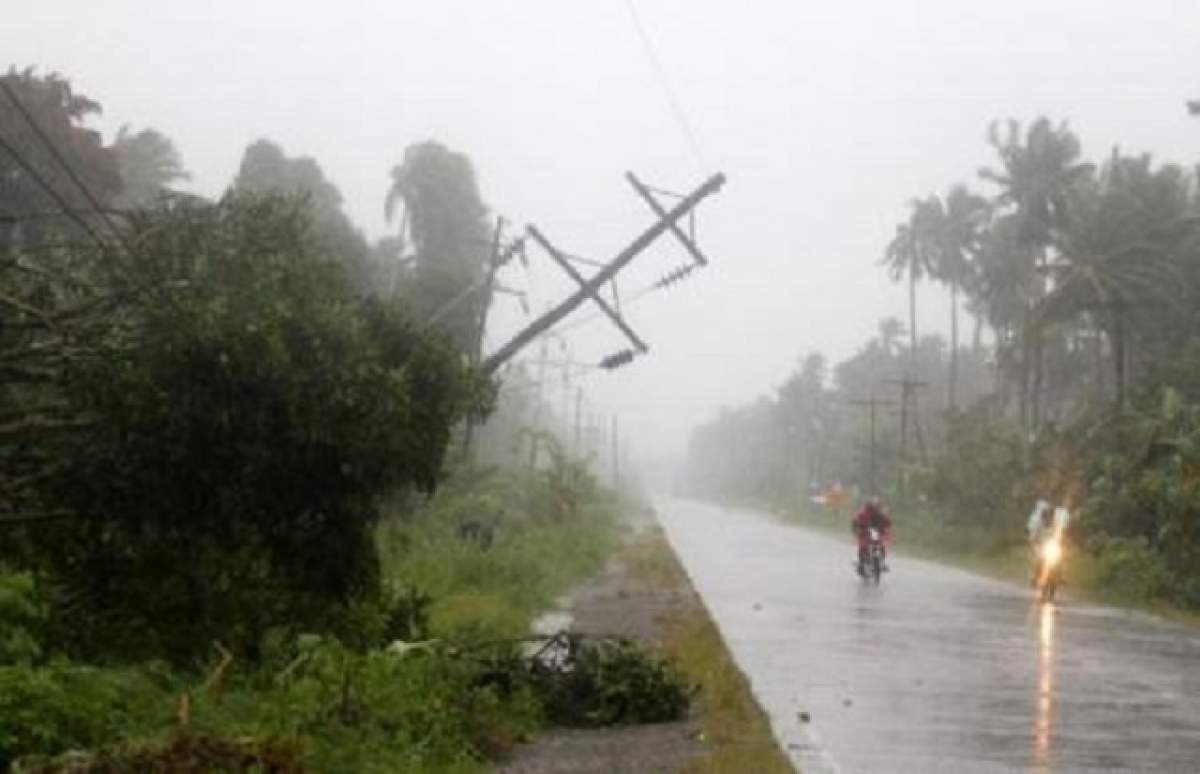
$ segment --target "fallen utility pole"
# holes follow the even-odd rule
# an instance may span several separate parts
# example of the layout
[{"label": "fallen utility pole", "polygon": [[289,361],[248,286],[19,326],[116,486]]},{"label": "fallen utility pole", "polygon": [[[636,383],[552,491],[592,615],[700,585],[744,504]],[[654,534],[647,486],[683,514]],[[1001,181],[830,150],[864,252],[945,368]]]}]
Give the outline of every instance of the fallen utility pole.
[{"label": "fallen utility pole", "polygon": [[726,180],[723,174],[718,173],[707,180],[658,218],[660,219],[635,239],[611,261],[570,296],[533,322],[483,362],[482,369],[487,373],[493,373],[530,343],[564,318],[586,300],[597,297],[601,288],[660,236],[665,232],[672,229],[680,218],[686,215],[708,196],[720,190]]},{"label": "fallen utility pole", "polygon": [[[625,177],[643,199],[659,218],[667,218],[667,213],[660,203],[655,199],[650,188],[637,179],[632,172],[627,172]],[[707,260],[694,242],[694,233],[686,234],[681,230],[676,222],[672,221],[670,225],[671,231],[693,258],[696,264],[700,266],[707,265]]]},{"label": "fallen utility pole", "polygon": [[598,292],[599,288],[589,289],[589,283],[571,264],[562,252],[553,246],[535,226],[529,225],[527,229],[529,236],[546,250],[551,257],[580,287],[582,291],[586,292],[602,311],[626,336],[640,352],[648,352],[648,347]]}]

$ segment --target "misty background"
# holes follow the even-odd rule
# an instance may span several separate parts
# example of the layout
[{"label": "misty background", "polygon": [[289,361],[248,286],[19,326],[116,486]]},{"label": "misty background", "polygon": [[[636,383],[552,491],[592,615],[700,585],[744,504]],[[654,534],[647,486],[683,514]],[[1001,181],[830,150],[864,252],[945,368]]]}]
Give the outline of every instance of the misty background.
[{"label": "misty background", "polygon": [[[651,354],[616,372],[589,372],[584,383],[590,407],[619,412],[638,452],[659,456],[680,451],[689,428],[724,405],[745,402],[779,383],[805,351],[819,350],[834,360],[848,356],[888,314],[903,318],[907,296],[876,265],[909,199],[962,182],[989,194],[987,184],[963,175],[992,161],[984,132],[999,117],[1066,119],[1083,140],[1085,156],[1102,157],[1119,139],[1126,152],[1150,151],[1158,158],[1195,158],[1200,145],[1200,122],[1188,117],[1182,102],[1200,95],[1199,7],[1180,2],[1011,2],[1002,4],[861,2],[729,3],[637,0],[634,9],[654,47],[648,51],[625,1],[380,3],[228,2],[165,5],[137,0],[90,2],[9,3],[0,35],[6,63],[60,72],[105,107],[100,126],[110,138],[123,123],[156,128],[174,140],[192,177],[186,189],[215,197],[230,183],[247,144],[269,136],[290,155],[312,155],[345,197],[345,210],[373,238],[397,231],[383,216],[390,171],[410,143],[435,138],[474,161],[484,199],[517,230],[535,222],[561,249],[606,261],[653,219],[621,177],[628,169],[654,185],[686,192],[716,170],[729,175],[729,185],[699,208],[698,233],[711,267],[629,309],[628,319],[651,347]],[[534,313],[571,288],[556,266],[533,249],[531,271],[508,270],[505,283],[527,288]],[[682,262],[683,254],[664,238],[621,275],[622,294],[633,294]],[[600,319],[567,332],[571,359],[592,362],[626,345],[618,332]],[[489,349],[501,343],[527,319],[515,303],[501,299],[489,330]],[[943,291],[929,286],[922,301],[924,331],[945,326]],[[685,117],[677,118],[652,57],[660,62]]]}]

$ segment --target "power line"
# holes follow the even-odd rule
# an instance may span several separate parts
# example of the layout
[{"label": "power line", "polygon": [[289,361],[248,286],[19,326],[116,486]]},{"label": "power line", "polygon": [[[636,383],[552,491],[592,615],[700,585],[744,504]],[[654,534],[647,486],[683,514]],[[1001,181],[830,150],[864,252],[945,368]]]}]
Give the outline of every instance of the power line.
[{"label": "power line", "polygon": [[696,161],[702,172],[707,172],[708,167],[698,142],[680,102],[671,84],[664,67],[656,52],[655,47],[637,11],[633,0],[624,0],[646,54],[665,94],[674,116],[687,140]]},{"label": "power line", "polygon": [[33,116],[28,111],[18,97],[15,91],[6,80],[0,78],[0,87],[5,93],[43,144],[73,182],[81,191],[89,204],[104,221],[108,227],[116,237],[128,251],[129,247],[125,242],[124,236],[110,217],[105,209],[63,156],[57,147],[44,132]]},{"label": "power line", "polygon": [[[596,321],[600,319],[604,316],[603,312],[598,311],[587,315],[573,322],[562,325],[553,329],[553,333],[562,333],[579,328]],[[635,304],[654,291],[660,289],[657,283],[642,289],[627,299],[622,301],[622,308],[625,309]]]},{"label": "power line", "polygon": [[[105,242],[100,236],[70,205],[54,187],[50,185],[40,173],[11,145],[0,135],[0,148],[7,152],[26,173],[47,192],[62,209],[64,214],[78,225],[101,247],[105,247]],[[4,84],[1,79],[0,84]]]}]

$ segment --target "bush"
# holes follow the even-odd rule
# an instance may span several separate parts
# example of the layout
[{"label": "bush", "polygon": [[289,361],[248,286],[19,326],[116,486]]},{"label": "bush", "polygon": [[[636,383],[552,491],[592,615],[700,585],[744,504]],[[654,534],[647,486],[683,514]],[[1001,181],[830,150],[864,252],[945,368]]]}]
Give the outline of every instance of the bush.
[{"label": "bush", "polygon": [[1160,557],[1153,552],[1144,538],[1111,538],[1099,537],[1089,541],[1088,550],[1096,556],[1095,582],[1098,588],[1114,600],[1132,603],[1142,603],[1167,598],[1171,585],[1171,577]]},{"label": "bush", "polygon": [[1004,423],[990,420],[980,408],[976,413],[962,414],[949,419],[946,453],[938,460],[928,483],[929,494],[944,513],[947,521],[956,525],[1007,529],[1010,524],[1019,521],[1022,477],[1024,462],[1021,440],[1016,431]]},{"label": "bush", "polygon": [[440,337],[420,334],[393,308],[361,301],[349,290],[340,265],[314,247],[304,210],[289,201],[230,195],[216,205],[176,206],[155,214],[133,251],[105,266],[106,279],[126,302],[95,344],[95,355],[74,365],[62,390],[71,412],[87,417],[85,427],[55,448],[62,474],[46,480],[43,500],[80,517],[38,529],[39,563],[51,573],[59,638],[77,655],[133,658],[167,657],[184,664],[205,651],[214,638],[250,656],[266,630],[282,624],[327,631],[355,601],[377,596],[380,575],[372,532],[381,496],[396,489],[434,487],[453,425],[469,408],[486,402],[486,382]]},{"label": "bush", "polygon": [[54,755],[66,750],[90,748],[153,728],[169,715],[172,704],[169,691],[147,673],[139,670],[109,670],[63,662],[54,662],[44,667],[23,665],[0,667],[0,771],[24,754]]},{"label": "bush", "polygon": [[28,573],[0,573],[0,665],[30,664],[40,659],[44,652],[46,613],[44,605],[37,593],[32,575]]},{"label": "bush", "polygon": [[618,639],[579,643],[573,648],[564,678],[547,683],[547,715],[553,721],[564,725],[587,726],[603,726],[674,721],[686,716],[695,689],[673,663],[646,650],[633,641]]}]

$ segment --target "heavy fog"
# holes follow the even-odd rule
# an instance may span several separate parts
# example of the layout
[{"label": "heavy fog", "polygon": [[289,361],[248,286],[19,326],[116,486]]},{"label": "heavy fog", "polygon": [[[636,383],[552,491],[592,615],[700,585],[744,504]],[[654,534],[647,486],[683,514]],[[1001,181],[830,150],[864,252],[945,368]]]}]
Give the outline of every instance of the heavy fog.
[{"label": "heavy fog", "polygon": [[[1068,120],[1091,158],[1101,158],[1114,144],[1173,160],[1193,159],[1200,148],[1200,122],[1188,115],[1183,102],[1200,94],[1200,7],[1178,2],[854,2],[699,2],[695,0],[462,2],[150,2],[146,0],[7,0],[0,29],[4,63],[64,73],[78,90],[103,103],[106,137],[123,124],[154,127],[174,140],[192,177],[186,188],[211,197],[229,185],[247,143],[269,136],[290,154],[313,156],[341,191],[348,214],[373,238],[397,231],[383,216],[390,171],[410,143],[433,138],[472,158],[486,203],[510,221],[510,234],[533,222],[563,250],[607,261],[654,218],[622,178],[627,169],[661,188],[685,192],[719,170],[730,180],[698,209],[697,232],[711,266],[627,309],[628,320],[651,348],[628,367],[578,376],[591,409],[618,413],[641,454],[666,455],[682,447],[688,429],[726,404],[743,403],[774,388],[809,350],[845,358],[874,331],[880,317],[906,315],[906,287],[890,283],[877,264],[909,200],[962,182],[987,190],[973,171],[993,161],[984,133],[995,118]],[[531,268],[506,270],[505,283],[526,290],[534,313],[565,295],[572,285],[543,253],[531,248]],[[620,276],[620,292],[628,299],[686,259],[675,243],[664,238]],[[568,359],[593,362],[627,344],[604,318],[565,331]],[[496,348],[528,319],[512,299],[499,299],[486,347]],[[944,290],[921,286],[924,331],[946,328]],[[593,314],[585,305],[567,323]]]}]

